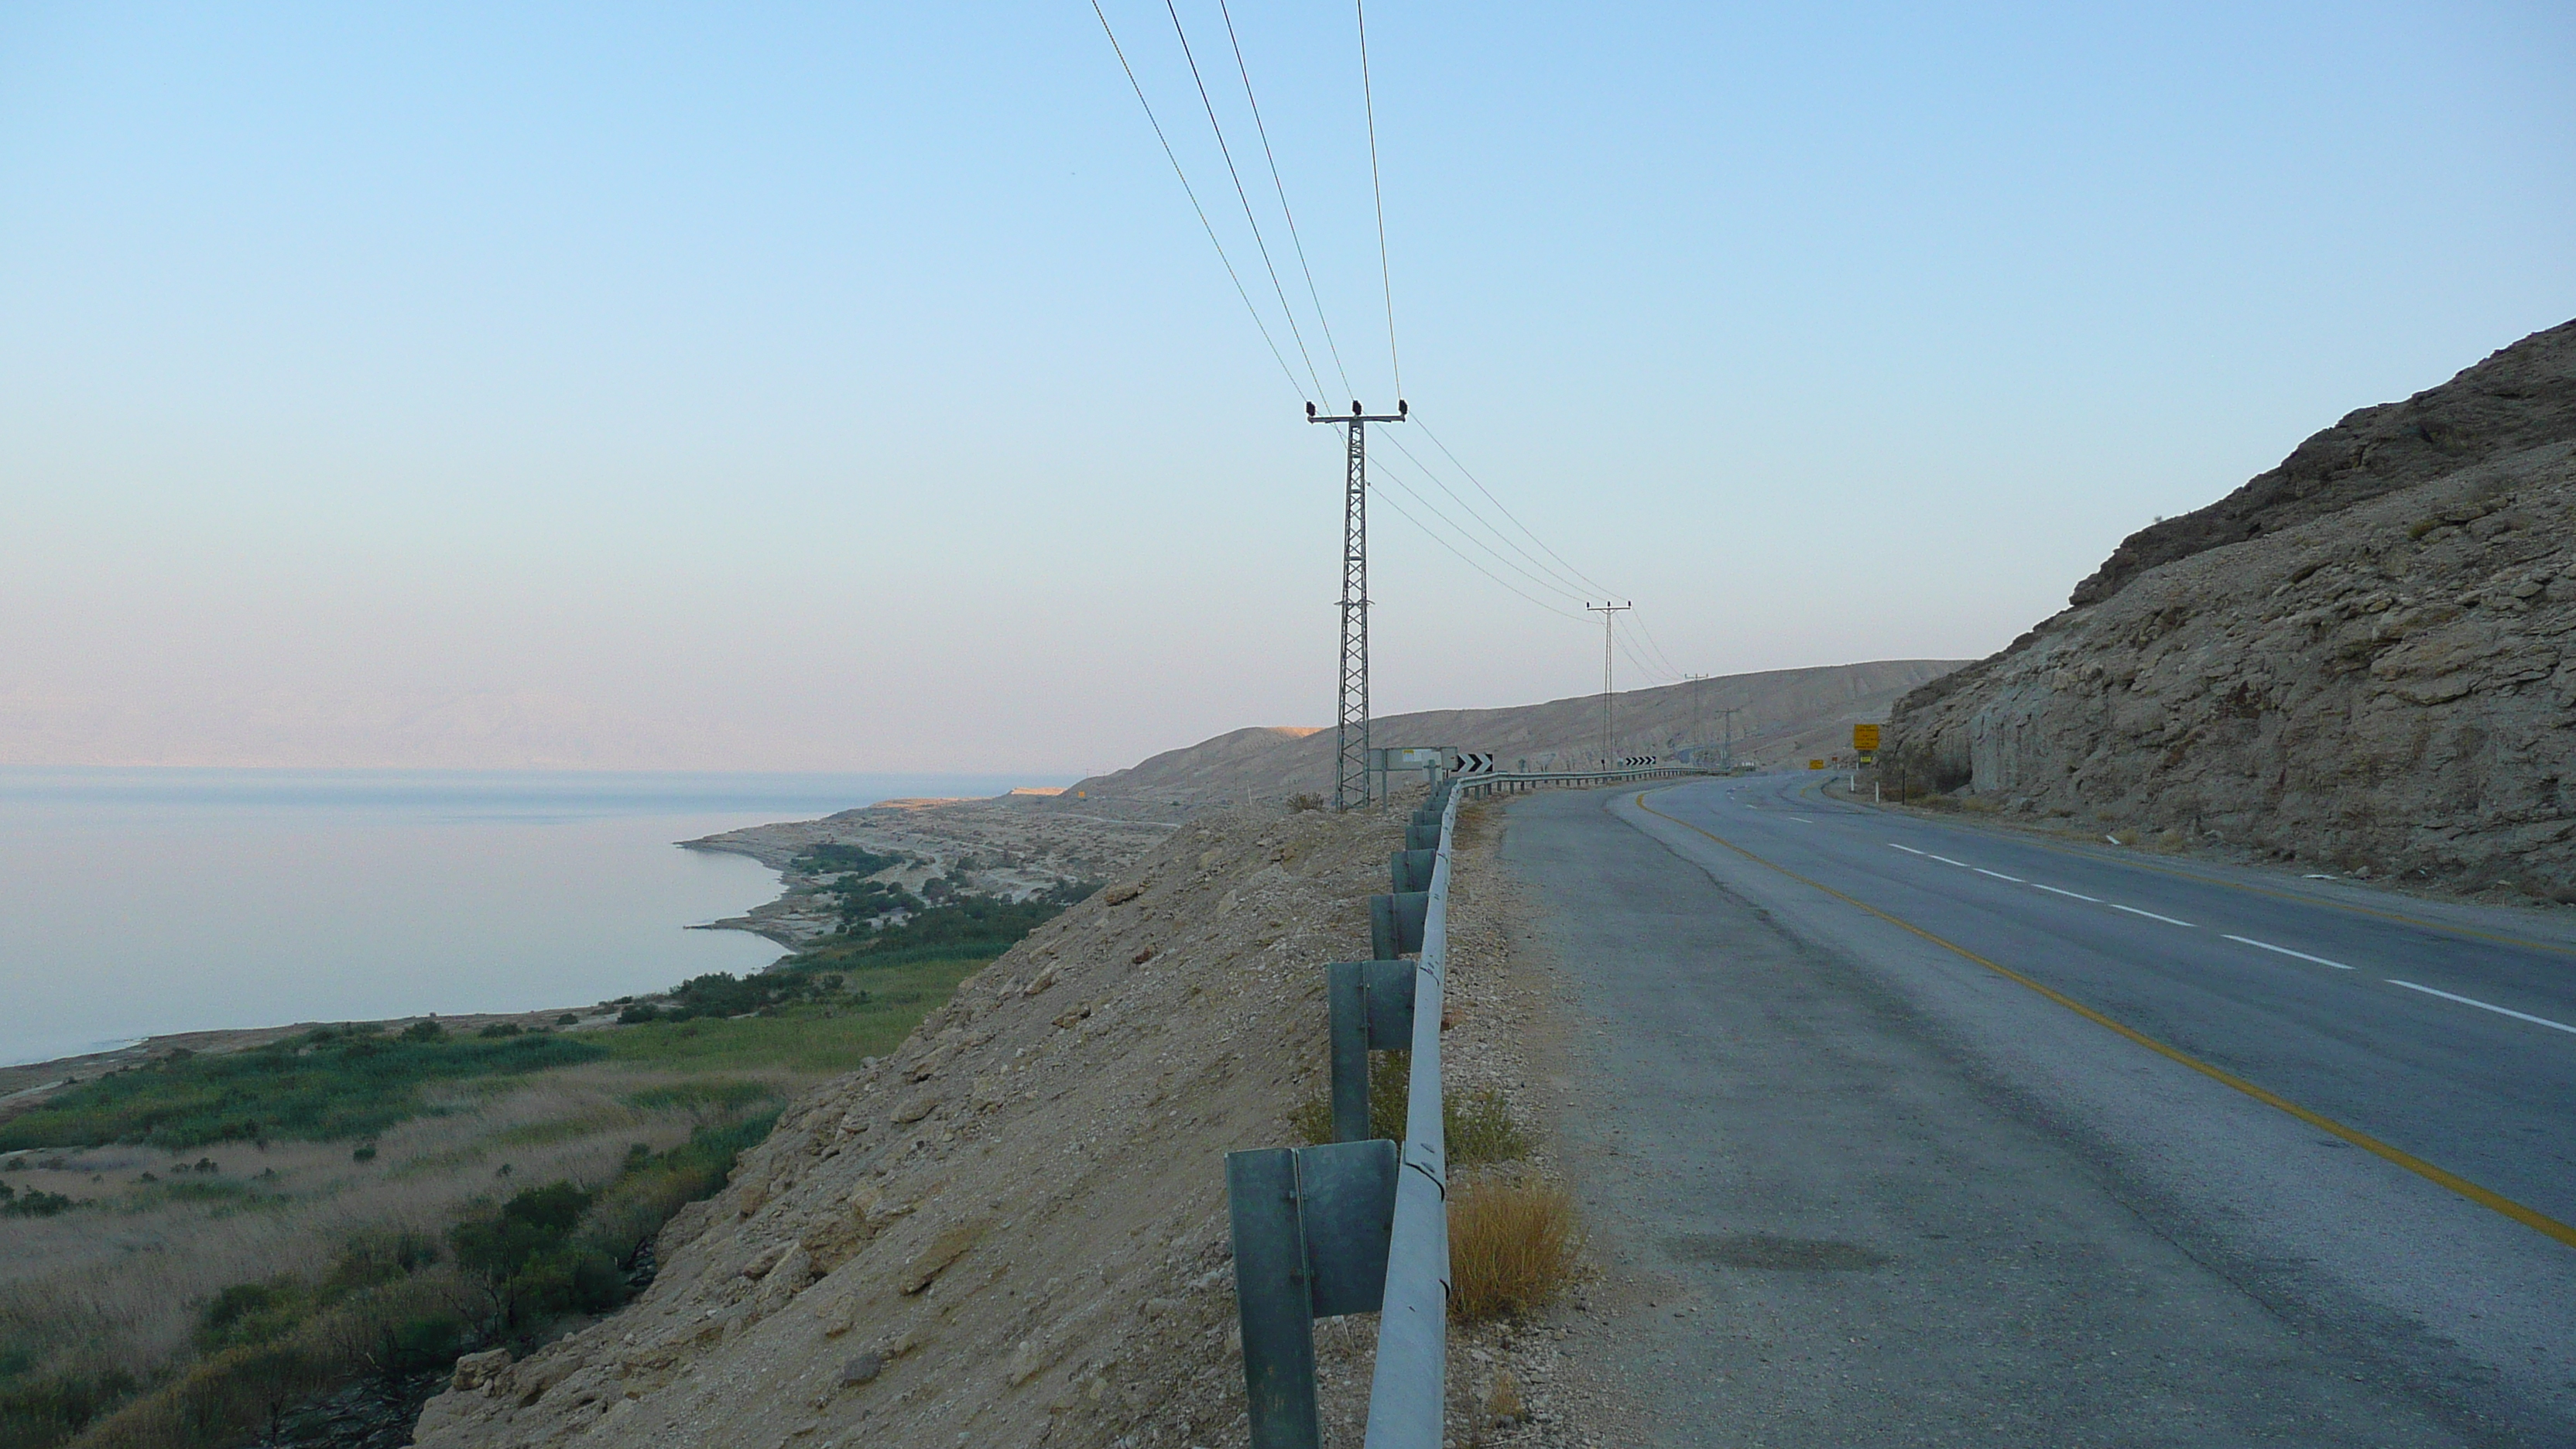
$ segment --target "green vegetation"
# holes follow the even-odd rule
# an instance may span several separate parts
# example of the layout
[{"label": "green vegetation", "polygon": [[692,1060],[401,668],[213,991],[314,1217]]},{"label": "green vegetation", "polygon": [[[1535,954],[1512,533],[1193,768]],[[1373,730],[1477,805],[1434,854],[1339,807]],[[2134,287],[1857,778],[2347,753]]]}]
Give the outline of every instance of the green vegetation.
[{"label": "green vegetation", "polygon": [[[0,1127],[0,1150],[142,1142],[171,1154],[95,1201],[0,1184],[0,1223],[79,1208],[106,1221],[140,1214],[155,1230],[215,1246],[230,1229],[210,1221],[251,1211],[299,1236],[292,1254],[251,1258],[135,1319],[107,1322],[69,1284],[32,1279],[12,1289],[0,1319],[0,1449],[50,1449],[77,1435],[84,1449],[165,1445],[217,1449],[299,1428],[317,1398],[367,1376],[414,1373],[499,1341],[535,1342],[571,1315],[611,1310],[635,1291],[639,1248],[684,1204],[720,1189],[739,1152],[762,1139],[783,1103],[806,1084],[890,1051],[967,976],[1087,892],[1071,888],[1025,904],[956,897],[884,931],[862,925],[768,973],[698,976],[628,1014],[628,1025],[566,1033],[502,1023],[454,1030],[437,1022],[315,1030],[253,1050],[166,1058],[70,1086]],[[291,1153],[284,1172],[226,1174],[212,1155],[184,1156],[216,1141],[336,1140],[324,1158],[375,1167],[337,1180],[396,1195],[386,1221],[424,1223],[426,1231],[338,1243],[335,1174]],[[668,1134],[693,1120],[696,1131],[664,1152],[638,1142],[606,1182],[589,1166],[626,1141],[634,1111]],[[279,1262],[324,1266],[279,1275]]]},{"label": "green vegetation", "polygon": [[499,1341],[524,1350],[570,1315],[605,1312],[633,1296],[635,1255],[681,1206],[718,1190],[741,1152],[767,1135],[775,1113],[701,1126],[687,1141],[660,1154],[636,1143],[612,1181],[594,1190],[566,1180],[526,1189],[449,1229],[444,1260],[437,1239],[409,1231],[361,1234],[318,1279],[290,1273],[224,1288],[202,1307],[194,1327],[199,1361],[142,1398],[130,1374],[60,1374],[18,1382],[35,1360],[31,1351],[0,1359],[0,1449],[46,1449],[98,1421],[84,1445],[217,1448],[260,1435],[274,1438],[295,1406],[362,1377],[400,1375],[445,1364],[466,1348]]},{"label": "green vegetation", "polygon": [[30,1372],[34,1355],[22,1349],[0,1354],[0,1449],[42,1449],[75,1435],[112,1406],[132,1396],[138,1387],[131,1374],[115,1369],[66,1369],[40,1374]]},{"label": "green vegetation", "polygon": [[866,926],[880,917],[896,911],[920,911],[926,902],[898,884],[853,878],[846,878],[825,888],[826,893],[838,896],[841,929],[845,930]]},{"label": "green vegetation", "polygon": [[819,844],[791,861],[789,869],[815,876],[839,876],[821,888],[823,892],[839,898],[839,915],[844,929],[865,925],[892,912],[922,909],[924,901],[898,884],[866,878],[915,861],[915,856],[879,853],[844,844]]},{"label": "green vegetation", "polygon": [[77,1205],[77,1201],[63,1194],[34,1189],[22,1194],[10,1184],[0,1183],[0,1214],[29,1217],[53,1216],[69,1210]]},{"label": "green vegetation", "polygon": [[[1491,1088],[1464,1093],[1444,1092],[1442,1102],[1444,1151],[1450,1167],[1514,1160],[1527,1156],[1530,1144],[1503,1094]],[[1409,1052],[1370,1053],[1370,1135],[1401,1142],[1405,1135],[1409,1088]],[[1333,1141],[1329,1092],[1308,1099],[1290,1113],[1289,1126],[1306,1144],[1315,1145]]]},{"label": "green vegetation", "polygon": [[448,1236],[459,1266],[485,1283],[503,1330],[521,1334],[571,1313],[602,1313],[623,1304],[634,1291],[625,1267],[680,1206],[718,1190],[738,1153],[767,1135],[776,1113],[697,1129],[688,1141],[662,1154],[636,1143],[615,1181],[597,1192],[567,1181],[523,1190],[492,1211],[456,1225]]},{"label": "green vegetation", "polygon": [[497,1039],[451,1039],[433,1023],[421,1022],[390,1038],[368,1029],[321,1029],[251,1050],[224,1054],[173,1057],[85,1082],[0,1125],[0,1150],[127,1141],[174,1149],[227,1140],[370,1137],[423,1111],[421,1089],[432,1083],[543,1071],[601,1057],[604,1049],[590,1042],[544,1033]]},{"label": "green vegetation", "polygon": [[[786,1070],[805,1075],[848,1071],[864,1056],[890,1053],[923,1015],[949,999],[959,981],[985,964],[981,959],[940,958],[935,953],[930,960],[867,961],[866,990],[855,989],[845,980],[838,994],[813,996],[743,1019],[696,1018],[684,1021],[662,1019],[585,1035],[606,1047],[611,1060],[696,1074]],[[785,969],[752,979],[791,974]]]},{"label": "green vegetation", "polygon": [[1507,1101],[1498,1090],[1487,1088],[1464,1094],[1443,1094],[1444,1150],[1448,1163],[1456,1167],[1524,1158],[1530,1148],[1525,1134],[1511,1114]]},{"label": "green vegetation", "polygon": [[901,854],[876,853],[848,844],[827,843],[817,845],[791,860],[789,869],[806,874],[819,875],[846,872],[863,876],[872,875],[910,862],[914,857]]},{"label": "green vegetation", "polygon": [[[169,1381],[135,1399],[142,1385],[120,1373],[113,1384],[96,1381],[86,1408],[96,1421],[81,1442],[101,1449],[148,1446],[227,1446],[261,1433],[273,1438],[294,1405],[360,1377],[410,1373],[448,1361],[472,1339],[472,1293],[467,1284],[441,1262],[435,1242],[414,1232],[363,1233],[346,1244],[318,1279],[288,1273],[224,1289],[200,1308],[193,1337],[201,1357]],[[30,1449],[56,1442],[82,1427],[59,1415],[52,1433],[18,1440]],[[99,1417],[118,1399],[131,1400]]]},{"label": "green vegetation", "polygon": [[785,970],[809,970],[889,964],[899,961],[937,959],[992,959],[1098,888],[1094,884],[1070,882],[1020,903],[984,897],[956,898],[953,903],[920,909],[900,924],[881,927],[845,925],[841,932],[788,960]]},{"label": "green vegetation", "polygon": [[[711,973],[688,980],[670,992],[671,1005],[663,1008],[643,1003],[628,1005],[617,1018],[622,1026],[662,1020],[685,1021],[700,1017],[728,1018],[770,1011],[784,1005],[829,999],[840,993],[843,984],[840,975],[803,970],[781,970],[737,978],[729,973]],[[856,999],[864,1002],[868,993],[860,991]]]}]

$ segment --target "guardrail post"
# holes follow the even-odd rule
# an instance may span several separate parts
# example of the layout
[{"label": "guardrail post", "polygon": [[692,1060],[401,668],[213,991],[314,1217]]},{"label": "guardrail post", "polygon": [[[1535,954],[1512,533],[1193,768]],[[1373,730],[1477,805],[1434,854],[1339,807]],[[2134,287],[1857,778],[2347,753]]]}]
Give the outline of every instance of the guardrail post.
[{"label": "guardrail post", "polygon": [[1296,1149],[1261,1149],[1227,1154],[1226,1172],[1252,1446],[1256,1449],[1316,1449],[1321,1441],[1314,1386],[1313,1320],[1380,1309],[1383,1299],[1397,1177],[1397,1152],[1392,1142],[1369,1141]]},{"label": "guardrail post", "polygon": [[1429,902],[1429,891],[1410,891],[1385,895],[1372,895],[1369,899],[1372,934],[1372,956],[1378,959],[1390,959],[1421,951]]},{"label": "guardrail post", "polygon": [[1229,1152],[1226,1163],[1233,1254],[1252,1444],[1258,1449],[1315,1449],[1321,1438],[1315,1402],[1311,1293],[1305,1268],[1294,1148]]},{"label": "guardrail post", "polygon": [[1402,959],[1364,962],[1338,962],[1327,965],[1331,1044],[1330,1094],[1334,1140],[1341,1143],[1372,1138],[1368,1056],[1371,1050],[1410,1050],[1416,964]]},{"label": "guardrail post", "polygon": [[1432,813],[1427,821],[1424,817],[1424,812],[1417,811],[1408,824],[1404,848],[1411,850],[1436,850],[1440,843],[1440,814]]},{"label": "guardrail post", "polygon": [[1437,849],[1408,849],[1390,853],[1391,892],[1428,891],[1437,857]]}]

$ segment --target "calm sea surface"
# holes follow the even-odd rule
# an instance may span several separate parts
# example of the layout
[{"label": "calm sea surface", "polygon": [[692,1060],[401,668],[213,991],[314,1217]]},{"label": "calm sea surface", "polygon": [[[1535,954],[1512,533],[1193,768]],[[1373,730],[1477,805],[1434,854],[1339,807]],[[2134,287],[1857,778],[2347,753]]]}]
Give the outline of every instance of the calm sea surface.
[{"label": "calm sea surface", "polygon": [[586,1004],[663,986],[705,971],[756,971],[782,952],[749,933],[683,930],[773,898],[778,877],[749,858],[676,849],[674,842],[742,825],[805,818],[904,795],[986,795],[1036,779],[959,776],[0,768],[0,1063],[44,1060],[170,1031]]}]

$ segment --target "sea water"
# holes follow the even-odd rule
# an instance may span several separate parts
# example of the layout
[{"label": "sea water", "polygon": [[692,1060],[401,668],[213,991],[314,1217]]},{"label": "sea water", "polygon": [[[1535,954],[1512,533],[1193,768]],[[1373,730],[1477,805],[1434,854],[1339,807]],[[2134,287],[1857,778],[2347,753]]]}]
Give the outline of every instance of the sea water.
[{"label": "sea water", "polygon": [[747,932],[684,930],[774,898],[778,876],[745,856],[678,849],[675,842],[746,825],[812,817],[897,796],[988,795],[1038,780],[979,776],[0,768],[0,1064],[45,1060],[173,1031],[588,1005],[713,971],[752,972],[777,959],[782,948]]}]

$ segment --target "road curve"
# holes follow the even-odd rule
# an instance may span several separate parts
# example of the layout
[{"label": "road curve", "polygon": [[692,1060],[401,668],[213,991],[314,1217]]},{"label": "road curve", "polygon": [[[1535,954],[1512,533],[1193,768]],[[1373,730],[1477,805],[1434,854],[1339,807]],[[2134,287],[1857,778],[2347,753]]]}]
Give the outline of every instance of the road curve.
[{"label": "road curve", "polygon": [[1668,1443],[2576,1444],[2576,1080],[2576,933],[2532,913],[2483,910],[1918,818],[1822,798],[1814,776],[1768,776],[1649,789],[1530,795],[1510,804],[1503,859],[1530,887],[1591,1030],[1576,1074],[1599,1090],[1568,1124],[1570,1163],[1613,1260],[1655,1310],[1619,1314],[1612,1333],[1635,1362],[1644,1433]]}]

